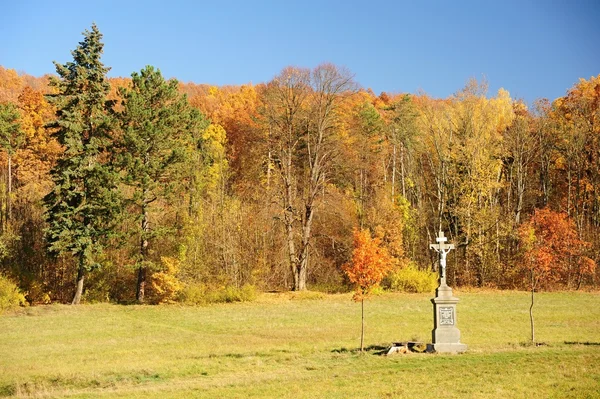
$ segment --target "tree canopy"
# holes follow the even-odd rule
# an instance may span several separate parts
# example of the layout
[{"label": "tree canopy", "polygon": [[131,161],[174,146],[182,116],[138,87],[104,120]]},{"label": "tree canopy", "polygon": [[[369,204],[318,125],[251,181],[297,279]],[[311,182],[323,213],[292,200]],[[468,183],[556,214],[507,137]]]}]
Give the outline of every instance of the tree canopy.
[{"label": "tree canopy", "polygon": [[503,89],[491,94],[485,81],[470,80],[449,98],[433,98],[425,93],[374,93],[357,85],[350,70],[326,62],[313,68],[287,67],[266,83],[220,86],[165,80],[157,66],[148,66],[126,78],[107,78],[109,67],[102,63],[102,34],[93,24],[65,64],[56,63],[56,75],[37,78],[0,66],[0,214],[3,228],[0,237],[0,271],[10,275],[28,294],[29,302],[97,300],[161,302],[217,292],[242,294],[253,287],[263,290],[350,290],[352,284],[343,268],[354,256],[353,230],[377,232],[377,246],[390,255],[396,269],[410,266],[421,271],[433,270],[436,258],[428,249],[440,228],[457,247],[447,265],[448,285],[530,289],[530,270],[541,279],[545,264],[558,268],[542,284],[545,289],[597,287],[600,255],[600,75],[577,81],[558,99],[525,104]]}]

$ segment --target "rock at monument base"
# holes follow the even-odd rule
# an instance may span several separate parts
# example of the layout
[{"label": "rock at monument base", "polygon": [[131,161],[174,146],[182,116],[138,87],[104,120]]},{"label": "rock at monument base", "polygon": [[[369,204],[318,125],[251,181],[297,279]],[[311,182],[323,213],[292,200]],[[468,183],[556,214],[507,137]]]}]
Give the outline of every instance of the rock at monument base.
[{"label": "rock at monument base", "polygon": [[403,345],[392,345],[386,354],[388,356],[394,354],[406,354],[408,351],[408,347]]},{"label": "rock at monument base", "polygon": [[467,344],[455,343],[437,343],[433,344],[433,349],[434,349],[436,353],[462,353],[466,352],[467,348]]},{"label": "rock at monument base", "polygon": [[386,355],[398,354],[419,353],[434,353],[434,350],[432,344],[420,342],[415,342],[409,341],[407,342],[394,342],[385,354]]}]

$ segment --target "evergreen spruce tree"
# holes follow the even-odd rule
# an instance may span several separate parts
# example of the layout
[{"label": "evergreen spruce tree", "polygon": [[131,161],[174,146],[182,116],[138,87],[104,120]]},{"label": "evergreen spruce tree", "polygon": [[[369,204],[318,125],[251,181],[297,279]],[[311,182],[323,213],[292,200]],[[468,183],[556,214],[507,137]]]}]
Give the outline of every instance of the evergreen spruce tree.
[{"label": "evergreen spruce tree", "polygon": [[123,182],[132,188],[129,204],[135,211],[127,212],[137,218],[137,228],[136,235],[139,239],[139,251],[136,257],[136,267],[137,277],[136,298],[138,302],[143,303],[145,298],[145,291],[148,269],[152,267],[154,259],[150,255],[149,247],[152,240],[170,231],[169,226],[159,224],[157,220],[151,221],[151,210],[168,203],[172,194],[182,188],[181,182],[185,179],[186,168],[183,167],[189,158],[190,150],[193,146],[194,133],[204,126],[202,115],[190,107],[185,96],[178,93],[178,83],[175,79],[166,82],[158,69],[148,66],[139,73],[132,73],[132,88],[119,90],[123,101],[123,110],[120,114],[122,131],[118,154],[119,164],[123,171]]},{"label": "evergreen spruce tree", "polygon": [[112,231],[119,206],[116,184],[116,177],[111,168],[107,150],[111,145],[111,130],[112,126],[111,103],[106,100],[110,88],[106,78],[109,68],[105,67],[100,60],[103,48],[102,36],[95,24],[83,33],[84,39],[72,53],[73,61],[62,65],[54,62],[59,77],[51,80],[51,84],[56,90],[56,94],[50,95],[48,99],[55,107],[57,119],[49,125],[65,151],[50,173],[55,186],[44,199],[48,226],[45,232],[49,252],[54,255],[70,254],[78,260],[76,290],[72,304],[80,303],[86,273],[99,266],[98,261],[106,239]]}]

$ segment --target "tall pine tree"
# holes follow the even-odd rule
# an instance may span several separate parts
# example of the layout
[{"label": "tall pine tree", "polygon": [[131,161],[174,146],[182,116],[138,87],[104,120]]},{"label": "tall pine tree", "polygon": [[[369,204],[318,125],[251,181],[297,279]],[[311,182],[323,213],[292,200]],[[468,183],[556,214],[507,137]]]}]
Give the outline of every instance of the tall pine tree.
[{"label": "tall pine tree", "polygon": [[140,239],[136,258],[137,280],[136,298],[139,303],[144,302],[148,268],[154,264],[150,252],[150,245],[153,239],[170,231],[169,227],[161,224],[155,219],[151,222],[152,216],[162,206],[169,203],[170,195],[182,187],[181,182],[185,177],[186,169],[182,167],[189,158],[189,150],[193,143],[194,131],[203,128],[205,124],[203,116],[189,106],[186,97],[178,93],[178,83],[175,79],[166,82],[158,69],[148,66],[139,73],[132,73],[132,88],[119,90],[123,100],[123,110],[120,114],[122,132],[118,154],[119,164],[123,169],[124,183],[132,188],[129,200],[134,211],[129,213],[138,219],[135,235]]},{"label": "tall pine tree", "polygon": [[111,132],[113,121],[111,114],[111,103],[106,100],[110,87],[106,77],[109,68],[105,67],[100,60],[103,49],[102,36],[94,23],[90,31],[83,32],[84,40],[72,51],[73,61],[62,65],[55,62],[58,78],[52,79],[50,83],[57,91],[47,99],[56,107],[56,120],[49,125],[64,149],[63,154],[51,172],[54,187],[44,199],[47,210],[46,217],[48,226],[45,232],[49,253],[56,255],[71,253],[78,261],[76,289],[72,304],[80,303],[86,273],[99,266],[98,258],[102,251],[105,240],[113,230],[114,218],[119,207],[118,195],[116,189],[116,176],[112,171],[107,150],[112,145]]}]

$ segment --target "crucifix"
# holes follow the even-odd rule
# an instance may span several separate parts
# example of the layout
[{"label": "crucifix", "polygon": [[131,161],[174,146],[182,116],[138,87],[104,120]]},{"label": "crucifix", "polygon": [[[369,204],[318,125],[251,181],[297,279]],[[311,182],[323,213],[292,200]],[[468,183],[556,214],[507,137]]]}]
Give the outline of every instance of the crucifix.
[{"label": "crucifix", "polygon": [[445,285],[446,273],[446,257],[450,250],[455,248],[453,244],[446,244],[447,239],[444,234],[440,229],[438,237],[436,239],[437,244],[430,244],[430,249],[433,249],[441,255],[439,255],[440,269],[440,276],[441,280]]},{"label": "crucifix", "polygon": [[432,331],[432,339],[433,347],[436,352],[459,353],[467,351],[467,345],[460,343],[460,331],[457,327],[457,317],[456,306],[459,299],[453,296],[452,292],[452,288],[447,285],[446,280],[446,258],[448,253],[456,247],[452,244],[446,243],[447,239],[444,235],[443,231],[439,231],[439,235],[436,238],[436,244],[430,244],[430,248],[439,253],[440,273],[440,284],[436,291],[436,297],[432,299],[434,314],[434,328]]}]

